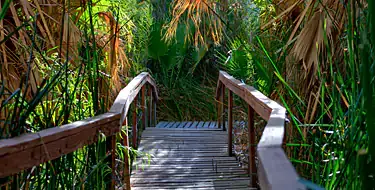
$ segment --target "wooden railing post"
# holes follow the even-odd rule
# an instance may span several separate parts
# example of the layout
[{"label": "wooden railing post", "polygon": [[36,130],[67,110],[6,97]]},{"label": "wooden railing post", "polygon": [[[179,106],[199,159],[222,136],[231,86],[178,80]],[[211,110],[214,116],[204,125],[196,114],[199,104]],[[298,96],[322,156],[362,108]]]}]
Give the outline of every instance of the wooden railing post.
[{"label": "wooden railing post", "polygon": [[145,103],[145,102],[146,86],[144,86],[146,85],[142,86],[141,98],[141,102],[142,116],[142,127],[143,131],[145,129],[147,124],[146,123],[146,118]]},{"label": "wooden railing post", "polygon": [[228,155],[231,156],[232,156],[232,138],[233,122],[233,92],[229,90],[228,99]]},{"label": "wooden railing post", "polygon": [[149,100],[148,107],[148,115],[147,119],[148,127],[152,127],[153,126],[152,123],[152,107],[153,103],[152,105],[153,100],[152,93],[152,88],[153,87],[149,86],[148,91]]},{"label": "wooden railing post", "polygon": [[249,156],[248,160],[249,160],[248,168],[248,172],[251,179],[251,186],[255,188],[257,183],[256,173],[257,173],[255,161],[256,152],[255,147],[255,135],[254,116],[254,110],[249,104],[248,106],[248,135],[249,153],[248,157]]},{"label": "wooden railing post", "polygon": [[[156,103],[158,99],[157,88],[154,80],[147,72],[143,72],[136,77],[123,89],[119,93],[109,112],[83,120],[64,125],[42,130],[35,133],[24,134],[14,139],[0,139],[0,178],[11,176],[17,177],[19,172],[30,169],[35,166],[39,168],[41,164],[54,160],[62,156],[73,152],[83,147],[97,142],[99,133],[108,137],[105,141],[105,150],[108,155],[104,160],[113,171],[105,175],[106,189],[112,189],[116,188],[116,173],[115,169],[116,163],[116,138],[118,133],[123,133],[124,140],[121,142],[125,148],[123,180],[126,185],[126,189],[130,189],[129,151],[129,130],[127,126],[126,132],[121,130],[119,124],[128,126],[128,121],[126,117],[129,115],[130,108],[129,104],[134,102],[136,108],[137,102],[137,97],[141,90],[143,95],[142,99],[143,123],[147,125],[145,121],[146,117],[145,106],[145,86],[150,85],[152,89],[149,93],[152,97],[150,103],[150,109],[154,110],[151,116],[156,120]],[[136,109],[134,107],[133,130],[134,135],[132,139],[133,146],[136,147],[138,138],[137,129],[137,118]],[[35,155],[31,157],[20,157],[20,155]],[[27,190],[27,185],[30,181],[26,181],[24,186]],[[46,164],[46,169],[48,172],[50,165]],[[16,185],[14,189],[20,189]],[[44,147],[42,152],[40,147]],[[52,176],[47,176],[47,179]]]},{"label": "wooden railing post", "polygon": [[223,83],[221,90],[221,109],[222,125],[223,131],[227,130],[226,129],[226,123],[225,116],[224,112],[225,114],[225,109],[223,108],[225,108],[224,104],[225,100],[225,92],[226,88],[224,84]]},{"label": "wooden railing post", "polygon": [[115,169],[117,168],[115,168],[116,162],[115,164],[116,156],[115,158],[116,154],[115,156],[116,150],[116,135],[112,135],[111,138],[111,169],[112,173],[111,180],[111,189],[115,189],[115,179],[116,173]]},{"label": "wooden railing post", "polygon": [[285,122],[284,132],[283,141],[282,148],[283,148],[285,152],[286,150],[286,146],[287,138],[287,134],[288,130],[287,132],[288,126],[289,123],[286,121]]},{"label": "wooden railing post", "polygon": [[[125,185],[127,190],[129,190],[131,189],[130,182],[130,174],[129,159],[128,155],[129,153],[127,148],[125,148],[124,157],[124,161],[123,159],[124,165],[124,172],[123,170],[124,182],[123,182]],[[124,126],[125,124],[126,128],[125,133],[124,131],[122,135],[123,137],[123,146],[125,147],[129,147],[128,130],[128,121],[126,117],[123,124]],[[135,99],[136,101],[136,98]]]},{"label": "wooden railing post", "polygon": [[223,102],[222,104],[221,99],[222,93],[221,88],[223,88],[223,86],[221,82],[219,80],[218,89],[219,87],[218,91],[219,95],[216,100],[217,102],[217,120],[218,120],[217,122],[218,128],[221,128],[222,114],[222,106]]},{"label": "wooden railing post", "polygon": [[133,101],[133,105],[134,109],[133,108],[132,124],[132,147],[136,149],[137,147],[137,136],[138,138],[137,129],[137,106],[138,96],[136,96]]},{"label": "wooden railing post", "polygon": [[152,118],[154,125],[155,128],[157,124],[157,107],[156,100],[153,100],[153,112],[152,116],[153,114],[153,120]]},{"label": "wooden railing post", "polygon": [[109,151],[111,156],[108,158],[107,158],[111,168],[111,174],[108,174],[107,180],[108,179],[110,179],[111,182],[107,184],[107,189],[111,189],[114,190],[115,188],[115,161],[116,143],[116,135],[111,135],[113,136],[109,136],[106,140],[106,148],[108,153]]}]

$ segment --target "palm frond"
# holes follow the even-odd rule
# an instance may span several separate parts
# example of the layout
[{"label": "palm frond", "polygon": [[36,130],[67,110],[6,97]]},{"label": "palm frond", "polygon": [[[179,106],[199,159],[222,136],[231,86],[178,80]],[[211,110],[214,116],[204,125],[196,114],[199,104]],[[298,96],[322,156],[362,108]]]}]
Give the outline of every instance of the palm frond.
[{"label": "palm frond", "polygon": [[[216,11],[218,7],[215,1],[209,0],[175,0],[173,9],[172,14],[172,20],[164,27],[168,29],[167,30],[165,36],[165,40],[172,40],[176,33],[179,24],[182,23],[185,25],[187,33],[185,39],[193,42],[196,47],[200,45],[207,45],[206,39],[209,38],[216,44],[218,44],[222,37],[223,28],[223,24]],[[194,32],[190,32],[193,28]]]}]

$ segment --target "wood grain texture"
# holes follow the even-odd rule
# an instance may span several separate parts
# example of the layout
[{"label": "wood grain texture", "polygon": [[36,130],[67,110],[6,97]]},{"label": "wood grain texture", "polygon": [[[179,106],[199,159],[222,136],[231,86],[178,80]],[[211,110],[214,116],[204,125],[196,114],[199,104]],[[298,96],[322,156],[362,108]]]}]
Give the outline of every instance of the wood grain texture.
[{"label": "wood grain texture", "polygon": [[203,126],[203,128],[209,128],[210,122],[208,121],[206,121]]},{"label": "wood grain texture", "polygon": [[223,84],[219,81],[218,81],[216,90],[216,94],[215,98],[216,97],[217,119],[219,121],[217,121],[219,129],[221,126],[222,119],[221,116],[222,118],[222,114],[223,110],[222,112],[223,107],[222,106],[223,102],[220,101],[221,95],[222,97],[221,88],[223,88]]},{"label": "wood grain texture", "polygon": [[111,183],[107,183],[107,189],[115,189],[115,180],[116,172],[115,164],[116,154],[115,156],[116,148],[116,135],[109,136],[111,137],[106,138],[106,152],[111,154],[110,155],[110,156],[106,158],[108,159],[111,170],[111,171],[112,172],[107,174],[107,178],[110,179]]},{"label": "wood grain texture", "polygon": [[147,72],[143,72],[136,77],[123,89],[120,92],[116,98],[109,112],[116,113],[120,113],[121,117],[120,124],[122,124],[129,110],[130,105],[138,94],[139,92],[145,84],[149,84],[150,85],[152,89],[152,93],[154,102],[159,100],[159,98],[156,84],[154,80]]},{"label": "wood grain texture", "polygon": [[192,121],[188,121],[184,127],[185,128],[190,128],[190,126],[194,123]]},{"label": "wood grain texture", "polygon": [[176,122],[170,127],[173,128],[178,128],[178,126],[179,126],[181,122]]},{"label": "wood grain texture", "polygon": [[[254,108],[254,109],[263,119],[268,120],[270,116],[271,112],[274,107],[274,106],[281,107],[281,106],[276,103],[278,105],[270,105],[271,103],[275,103],[275,102],[264,95],[253,87],[247,85],[238,80],[231,76],[227,73],[223,71],[220,71],[219,77],[219,81],[223,83],[225,87],[244,100],[250,105]],[[219,98],[217,95],[216,99],[218,100]]]},{"label": "wood grain texture", "polygon": [[[156,126],[156,128],[170,129],[174,129],[176,128],[180,130],[193,130],[198,129],[204,131],[208,129],[211,130],[215,130],[219,129],[219,128],[216,121],[180,121],[172,121],[168,122],[164,121],[160,121]],[[147,130],[152,130],[154,129],[149,127]]]},{"label": "wood grain texture", "polygon": [[137,146],[137,136],[138,138],[137,129],[137,121],[138,119],[137,114],[138,102],[138,98],[136,98],[133,100],[133,104],[132,108],[133,106],[132,117],[132,144],[133,148],[136,148]]},{"label": "wood grain texture", "polygon": [[194,121],[189,128],[197,128],[197,126],[199,123],[199,121]]},{"label": "wood grain texture", "polygon": [[[181,122],[179,126],[176,128],[185,128],[185,125],[189,122],[184,121],[186,122]],[[187,126],[186,128],[188,128]]]},{"label": "wood grain texture", "polygon": [[[123,183],[125,184],[125,188],[130,190],[131,189],[130,184],[130,165],[128,161],[128,149],[125,149],[125,153],[124,155],[123,162],[124,172],[123,170],[124,176]],[[127,147],[129,146],[128,129],[128,128],[126,128],[125,131],[121,131],[123,137],[122,146],[123,144],[126,148]],[[126,117],[124,121],[123,125],[128,126],[128,118]]]},{"label": "wood grain texture", "polygon": [[[300,189],[301,185],[297,181],[298,175],[281,147],[283,142],[285,127],[286,109],[264,95],[253,87],[247,85],[233,77],[224,71],[220,71],[216,93],[216,100],[223,99],[223,93],[219,91],[226,88],[231,92],[238,96],[249,104],[252,109],[264,119],[268,121],[257,146],[257,153],[259,162],[258,167],[258,178],[261,189]],[[231,125],[230,122],[227,124]]]},{"label": "wood grain texture", "polygon": [[145,125],[147,125],[146,120],[146,98],[145,100],[146,92],[146,86],[144,86],[146,85],[142,86],[141,91],[141,101],[142,117],[142,127],[143,131],[147,126]]},{"label": "wood grain texture", "polygon": [[210,124],[209,128],[218,128],[218,125],[216,121],[212,121]]},{"label": "wood grain texture", "polygon": [[168,122],[164,121],[159,122],[156,126],[156,128],[164,128],[166,124],[167,126]]},{"label": "wood grain texture", "polygon": [[1,147],[0,164],[0,177],[4,177],[21,171],[31,167],[57,158],[61,156],[72,152],[86,145],[96,142],[100,133],[102,133],[107,136],[111,136],[120,131],[118,121],[121,115],[117,114],[107,113],[85,120],[49,129],[43,130],[37,133],[24,135],[10,139],[0,140]]},{"label": "wood grain texture", "polygon": [[254,110],[249,104],[248,107],[248,115],[247,113],[248,119],[248,123],[247,121],[248,127],[248,147],[249,145],[248,151],[249,149],[248,158],[249,161],[248,166],[248,172],[251,177],[251,183],[252,187],[256,188],[257,187],[257,183],[256,174],[257,173],[256,168],[256,164],[255,159],[256,155],[255,144],[255,135]]},{"label": "wood grain texture", "polygon": [[[221,99],[220,97],[221,103],[221,114],[222,122],[221,120],[222,126],[222,130],[226,130],[227,123],[226,120],[226,115],[224,114],[225,110],[225,106],[224,101],[225,101],[226,89],[224,83],[221,88]],[[219,99],[218,97],[217,99]]]},{"label": "wood grain texture", "polygon": [[108,113],[100,115],[84,120],[78,121],[68,124],[57,127],[46,129],[36,133],[32,133],[26,134],[16,137],[10,139],[6,139],[0,140],[0,157],[11,153],[21,151],[27,149],[31,147],[39,146],[44,143],[48,143],[52,141],[55,141],[61,138],[81,132],[87,129],[92,127],[104,125],[113,121],[119,120],[120,116],[119,114],[111,113]]},{"label": "wood grain texture", "polygon": [[203,128],[205,122],[204,121],[200,121],[197,125],[196,128]]},{"label": "wood grain texture", "polygon": [[214,128],[208,128],[213,122],[200,122],[202,127],[207,123],[207,128],[201,127],[199,128],[156,128],[148,129],[143,133],[139,148],[140,151],[153,155],[150,161],[147,157],[137,158],[137,161],[133,167],[131,179],[131,184],[132,188],[147,189],[244,189],[248,188],[250,181],[247,173],[245,169],[240,167],[238,161],[233,157],[227,157],[227,151],[226,132],[218,128],[211,130]]},{"label": "wood grain texture", "polygon": [[153,112],[152,114],[153,107],[152,109],[153,103],[152,92],[152,88],[149,84],[147,91],[149,99],[147,107],[147,118],[148,116],[147,121],[148,127],[154,127],[157,125],[153,124]]},{"label": "wood grain texture", "polygon": [[299,176],[297,174],[282,148],[278,147],[274,147],[270,148],[258,148],[257,153],[259,162],[258,165],[258,175],[259,173],[258,179],[261,189],[280,189],[284,190],[291,189],[307,189],[300,183],[298,183]]},{"label": "wood grain texture", "polygon": [[229,91],[228,98],[228,142],[228,155],[231,156],[232,156],[232,145],[233,137],[232,139],[233,125],[233,92],[231,91]]},{"label": "wood grain texture", "polygon": [[164,128],[171,128],[175,122],[168,122],[167,126],[166,124]]}]

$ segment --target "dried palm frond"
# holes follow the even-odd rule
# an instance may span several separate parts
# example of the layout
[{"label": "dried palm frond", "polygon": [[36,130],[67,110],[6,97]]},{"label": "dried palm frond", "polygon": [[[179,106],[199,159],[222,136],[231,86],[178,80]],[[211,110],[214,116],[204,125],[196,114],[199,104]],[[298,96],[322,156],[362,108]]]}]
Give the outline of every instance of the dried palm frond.
[{"label": "dried palm frond", "polygon": [[[280,13],[273,19],[265,24],[261,26],[261,30],[265,30],[263,29],[268,28],[268,26],[274,23],[278,20],[279,20],[287,15],[288,15],[296,9],[296,7],[297,7],[301,4],[302,0],[297,0],[291,5],[287,7],[289,8],[287,8]],[[279,5],[277,10],[281,10],[280,9]]]},{"label": "dried palm frond", "polygon": [[[109,71],[111,76],[111,83],[114,87],[114,94],[121,90],[121,82],[119,78],[119,74],[122,74],[122,76],[127,76],[127,73],[130,66],[124,50],[125,48],[120,41],[120,26],[113,16],[111,12],[101,12],[97,14],[103,19],[106,24],[109,31],[104,34],[99,38],[98,45],[102,47],[104,51],[103,53],[109,54],[107,59],[106,57],[107,67],[107,71]],[[110,43],[108,44],[108,40]]]},{"label": "dried palm frond", "polygon": [[[61,65],[66,62],[69,72],[81,64],[85,65],[82,60],[79,54],[81,48],[85,48],[82,42],[87,41],[91,44],[95,42],[96,46],[103,49],[104,61],[103,73],[110,73],[109,76],[105,75],[100,75],[97,81],[103,81],[114,86],[105,87],[102,93],[107,95],[107,89],[113,89],[114,95],[121,87],[120,76],[127,76],[127,72],[130,67],[125,52],[125,48],[119,36],[120,27],[114,20],[112,15],[106,12],[105,21],[110,31],[100,31],[99,27],[95,28],[96,32],[95,40],[90,37],[85,40],[80,27],[86,22],[81,18],[87,8],[88,2],[84,0],[72,0],[68,2],[60,0],[17,0],[11,2],[10,6],[6,13],[4,18],[0,22],[0,55],[0,88],[6,89],[5,93],[0,92],[0,102],[7,100],[16,90],[21,90],[26,101],[33,98],[44,81],[48,78],[56,65]],[[8,110],[5,108],[1,108],[0,120],[6,120]],[[47,97],[47,101],[46,105],[48,105],[51,97]],[[82,73],[73,73],[72,75],[77,76]]]},{"label": "dried palm frond", "polygon": [[[341,0],[326,0],[319,2],[317,0],[318,6],[313,6],[314,0],[311,0],[307,5],[302,13],[296,26],[289,39],[289,43],[293,39],[298,27],[301,25],[303,19],[307,20],[299,35],[296,38],[296,40],[290,54],[287,59],[287,70],[289,70],[287,79],[295,84],[295,88],[300,90],[299,94],[307,100],[308,100],[308,106],[307,110],[310,110],[305,117],[306,122],[311,122],[315,114],[315,108],[318,100],[320,83],[317,79],[318,68],[324,71],[328,69],[328,60],[320,59],[318,57],[326,57],[327,52],[334,56],[336,55],[340,55],[342,50],[339,46],[338,40],[345,22],[344,7],[340,1]],[[312,12],[310,18],[307,12]],[[312,93],[317,97],[311,98]]]},{"label": "dried palm frond", "polygon": [[[193,41],[195,46],[207,44],[205,40],[208,36],[217,45],[220,41],[222,36],[222,32],[223,24],[218,15],[216,11],[218,7],[214,1],[210,0],[175,0],[173,9],[172,14],[172,20],[164,27],[168,29],[167,30],[165,35],[165,39],[170,40],[175,36],[179,23],[182,22],[186,27],[186,35],[185,40],[189,40]],[[190,32],[192,27],[194,27],[194,32],[193,37]],[[191,27],[191,21],[194,24]]]},{"label": "dried palm frond", "polygon": [[[30,30],[26,27],[30,27],[32,31],[36,31],[36,40],[33,44],[43,51],[48,51],[49,55],[57,53],[63,61],[68,60],[70,64],[74,65],[79,62],[78,48],[81,42],[83,37],[80,30],[76,24],[86,9],[87,1],[77,0],[69,1],[69,5],[64,5],[65,1],[57,0],[58,1],[48,0],[36,0],[28,1],[24,0],[12,1],[5,18],[0,23],[1,30],[0,37],[1,41],[9,35],[9,40],[1,44],[0,50],[1,54],[0,60],[2,69],[1,78],[9,84],[4,85],[11,88],[8,90],[13,91],[19,87],[20,80],[26,71],[28,62],[32,62],[32,72],[31,76],[34,82],[31,84],[32,88],[29,93],[35,93],[37,87],[41,81],[38,70],[33,60],[27,60],[30,56],[30,48],[33,43],[31,39]],[[125,47],[120,47],[122,44],[119,37],[119,25],[114,22],[113,16],[106,13],[107,15],[105,20],[111,33],[105,38],[106,42],[102,41],[102,46],[106,52],[111,53],[107,70],[111,75],[116,88],[120,88],[118,76],[116,72],[118,68],[125,70],[120,72],[127,72],[128,62],[124,51]],[[13,72],[8,72],[11,66]],[[103,45],[110,41],[110,45]],[[34,56],[38,53],[34,51]]]}]

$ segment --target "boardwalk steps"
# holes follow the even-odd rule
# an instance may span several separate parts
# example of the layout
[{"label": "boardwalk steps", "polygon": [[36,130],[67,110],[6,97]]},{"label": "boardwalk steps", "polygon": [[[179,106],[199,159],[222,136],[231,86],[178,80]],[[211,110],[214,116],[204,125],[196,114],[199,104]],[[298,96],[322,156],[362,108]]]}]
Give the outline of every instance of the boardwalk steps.
[{"label": "boardwalk steps", "polygon": [[227,132],[217,127],[217,122],[161,122],[154,128],[148,128],[143,132],[138,150],[152,155],[151,161],[146,158],[138,158],[136,162],[133,166],[133,170],[131,176],[131,183],[132,189],[249,189],[250,179],[246,171],[240,167],[238,163],[234,157],[229,157],[227,151]]}]

